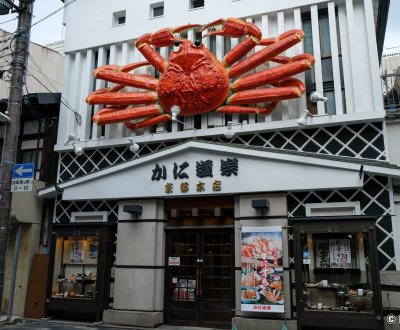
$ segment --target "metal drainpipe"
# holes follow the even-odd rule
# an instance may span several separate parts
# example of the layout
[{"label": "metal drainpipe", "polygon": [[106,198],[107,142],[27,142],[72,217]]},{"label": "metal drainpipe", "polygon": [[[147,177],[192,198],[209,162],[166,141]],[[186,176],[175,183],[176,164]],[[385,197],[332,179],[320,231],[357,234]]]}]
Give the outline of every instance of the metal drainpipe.
[{"label": "metal drainpipe", "polygon": [[12,315],[13,304],[15,287],[16,277],[17,267],[19,254],[20,244],[21,239],[22,225],[18,223],[18,227],[16,235],[15,244],[12,273],[11,275],[10,286],[9,301],[7,313],[7,320],[10,320]]}]

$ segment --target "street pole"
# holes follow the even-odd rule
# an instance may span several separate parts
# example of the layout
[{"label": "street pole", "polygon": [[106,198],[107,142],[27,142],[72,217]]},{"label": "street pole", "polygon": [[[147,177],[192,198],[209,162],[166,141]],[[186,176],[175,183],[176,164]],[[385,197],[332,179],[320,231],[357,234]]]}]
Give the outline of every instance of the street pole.
[{"label": "street pole", "polygon": [[11,190],[11,181],[13,166],[15,164],[20,128],[21,102],[23,94],[23,86],[25,77],[30,36],[30,30],[32,18],[33,1],[20,0],[18,26],[17,32],[14,37],[15,44],[13,56],[11,64],[11,80],[7,111],[10,119],[7,129],[8,131],[4,138],[2,156],[1,160],[2,164],[0,172],[0,305],[2,301],[3,296],[7,247],[10,231],[10,215],[12,195]]}]

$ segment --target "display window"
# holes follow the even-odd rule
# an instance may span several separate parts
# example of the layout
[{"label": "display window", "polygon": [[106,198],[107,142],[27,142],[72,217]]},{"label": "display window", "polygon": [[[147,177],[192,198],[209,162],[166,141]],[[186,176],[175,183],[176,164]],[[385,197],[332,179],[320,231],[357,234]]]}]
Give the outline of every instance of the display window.
[{"label": "display window", "polygon": [[51,296],[59,298],[74,299],[78,298],[91,300],[95,300],[99,241],[98,236],[68,236],[58,236],[56,240],[54,265],[52,285]]},{"label": "display window", "polygon": [[325,328],[331,327],[347,329],[359,328],[378,329],[383,329],[382,305],[380,287],[375,224],[376,218],[367,216],[351,216],[347,217],[318,217],[296,218],[291,220],[293,227],[294,249],[296,275],[296,310],[299,329],[306,329],[310,327]]},{"label": "display window", "polygon": [[303,306],[304,310],[374,313],[371,267],[369,260],[370,253],[366,233],[347,232],[334,234],[328,233],[320,233],[316,234],[306,233],[301,234],[302,258],[302,282]]}]

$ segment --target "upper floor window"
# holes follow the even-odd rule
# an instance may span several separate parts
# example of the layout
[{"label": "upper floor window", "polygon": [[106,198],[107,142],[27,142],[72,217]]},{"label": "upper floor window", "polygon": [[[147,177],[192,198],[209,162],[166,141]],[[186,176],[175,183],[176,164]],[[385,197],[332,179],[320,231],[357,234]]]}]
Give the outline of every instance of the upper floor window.
[{"label": "upper floor window", "polygon": [[121,10],[123,11],[114,12],[113,15],[113,26],[115,26],[122,25],[126,23],[126,10]]},{"label": "upper floor window", "polygon": [[190,0],[190,9],[203,8],[204,6],[204,0]]},{"label": "upper floor window", "polygon": [[151,4],[150,7],[151,18],[160,17],[164,15],[164,2],[159,2],[157,3]]}]

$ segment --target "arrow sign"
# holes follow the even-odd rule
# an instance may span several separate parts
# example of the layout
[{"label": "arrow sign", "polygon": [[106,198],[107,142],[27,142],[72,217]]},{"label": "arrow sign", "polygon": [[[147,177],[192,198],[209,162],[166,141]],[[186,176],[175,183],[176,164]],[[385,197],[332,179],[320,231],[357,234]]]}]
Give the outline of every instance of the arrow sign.
[{"label": "arrow sign", "polygon": [[34,176],[34,163],[24,163],[22,164],[15,164],[13,168],[13,170],[12,179],[31,178],[35,177]]}]

